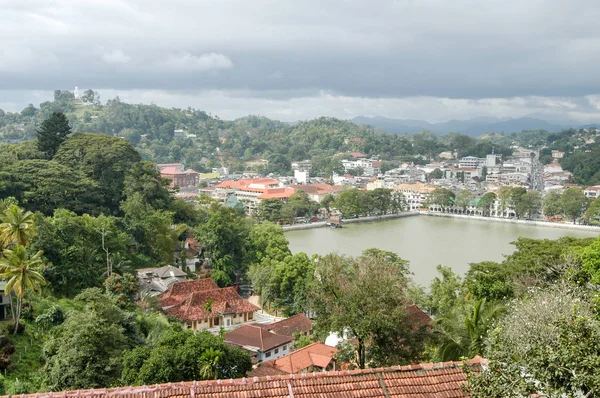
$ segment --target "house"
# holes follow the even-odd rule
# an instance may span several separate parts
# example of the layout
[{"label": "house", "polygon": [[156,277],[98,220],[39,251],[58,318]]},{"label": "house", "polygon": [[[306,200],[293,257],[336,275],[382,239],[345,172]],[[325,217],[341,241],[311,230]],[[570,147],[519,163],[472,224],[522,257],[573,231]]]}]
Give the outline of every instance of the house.
[{"label": "house", "polygon": [[161,177],[170,180],[170,188],[177,186],[181,188],[192,187],[196,187],[199,183],[199,174],[195,171],[193,169],[189,169],[182,171],[174,167],[168,167],[161,170]]},{"label": "house", "polygon": [[544,166],[544,173],[548,173],[561,172],[563,171],[562,166],[558,163],[554,162]]},{"label": "house", "polygon": [[297,185],[293,184],[290,187],[296,190],[300,190],[306,193],[309,197],[311,199],[319,203],[328,195],[337,196],[341,190],[341,186],[334,186],[327,184],[322,183],[318,184]]},{"label": "house", "polygon": [[322,343],[314,343],[279,358],[264,362],[248,373],[250,377],[273,375],[277,375],[319,372],[336,370],[335,354],[339,351],[336,348],[328,346]]},{"label": "house", "polygon": [[151,294],[156,295],[165,292],[173,283],[182,282],[187,280],[187,274],[180,269],[171,265],[166,265],[166,266],[154,268],[143,268],[137,270],[137,276],[141,290],[147,290],[151,292]]},{"label": "house", "polygon": [[9,305],[10,307],[10,301],[8,296],[4,294],[7,282],[5,281],[0,281],[0,320],[4,320],[8,318],[8,315],[10,310]]},{"label": "house", "polygon": [[462,389],[468,379],[463,366],[469,366],[474,372],[479,372],[487,365],[487,361],[478,356],[467,361],[417,364],[382,368],[306,373],[298,375],[283,375],[220,380],[209,380],[159,384],[151,386],[135,386],[71,391],[59,393],[37,393],[20,395],[19,398],[50,398],[58,396],[72,398],[147,398],[151,396],[163,398],[217,398],[260,397],[283,398],[338,397],[439,397],[465,398],[469,395]]},{"label": "house", "polygon": [[584,189],[584,193],[586,197],[593,199],[600,197],[600,185],[595,185],[597,186],[591,186]]},{"label": "house", "polygon": [[[246,178],[248,179],[230,180],[224,181],[216,185],[212,198],[224,202],[232,193],[246,205],[247,212],[250,214],[258,210],[258,206],[261,200],[259,196],[266,194],[268,199],[271,193],[274,197],[276,191],[271,191],[280,187],[279,181],[271,178]],[[282,191],[291,196],[293,193]]]},{"label": "house", "polygon": [[265,330],[264,325],[246,324],[228,333],[224,337],[224,341],[229,344],[237,346],[249,351],[252,357],[260,361],[265,361],[278,358],[288,354],[291,350],[293,343],[293,337],[276,334]]},{"label": "house", "polygon": [[303,314],[297,314],[290,317],[274,323],[267,325],[262,326],[270,332],[281,335],[290,337],[294,337],[294,334],[310,335],[312,327],[312,321],[307,317]]},{"label": "house", "polygon": [[203,330],[215,327],[237,327],[245,323],[254,321],[254,314],[259,308],[241,297],[235,287],[219,288],[211,278],[174,283],[160,297],[160,304],[164,312],[177,318],[184,322],[184,328],[190,328],[196,330]]}]

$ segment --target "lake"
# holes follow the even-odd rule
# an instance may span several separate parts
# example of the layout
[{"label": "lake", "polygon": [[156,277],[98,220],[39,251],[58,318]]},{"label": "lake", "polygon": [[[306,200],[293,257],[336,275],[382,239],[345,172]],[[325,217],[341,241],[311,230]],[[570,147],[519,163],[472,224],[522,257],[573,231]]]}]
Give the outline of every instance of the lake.
[{"label": "lake", "polygon": [[520,236],[539,239],[556,239],[564,236],[581,237],[598,237],[598,232],[584,231],[498,222],[493,222],[426,216],[422,215],[383,221],[347,224],[342,229],[319,228],[285,232],[290,244],[290,248],[293,253],[304,252],[308,254],[325,254],[333,252],[355,256],[360,255],[365,248],[376,248],[394,252],[409,261],[414,280],[421,285],[428,286],[431,280],[437,275],[436,266],[439,264],[451,266],[454,271],[462,275],[468,270],[470,263],[488,260],[501,262],[504,256],[514,251],[514,246],[510,244]]}]

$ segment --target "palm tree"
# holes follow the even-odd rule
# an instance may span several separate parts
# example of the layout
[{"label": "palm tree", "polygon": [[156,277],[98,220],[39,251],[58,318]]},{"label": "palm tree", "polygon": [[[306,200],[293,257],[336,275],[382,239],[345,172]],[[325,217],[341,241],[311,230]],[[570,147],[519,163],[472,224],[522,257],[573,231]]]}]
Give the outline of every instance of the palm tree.
[{"label": "palm tree", "polygon": [[215,379],[219,376],[218,368],[223,352],[215,349],[211,347],[206,350],[199,358],[200,368],[199,370],[201,378],[204,380]]},{"label": "palm tree", "polygon": [[16,245],[11,249],[4,250],[4,258],[0,260],[0,276],[4,279],[8,279],[4,294],[9,295],[14,292],[16,297],[16,307],[13,311],[15,322],[15,334],[17,333],[21,314],[22,301],[27,292],[31,290],[36,291],[41,285],[45,283],[45,279],[39,271],[42,265],[41,257],[43,253],[39,251],[33,256],[29,256],[24,246],[20,245]]},{"label": "palm tree", "polygon": [[34,214],[28,211],[26,211],[14,204],[10,204],[5,210],[2,216],[2,222],[0,225],[0,241],[6,245],[21,245],[23,246],[29,243],[30,238],[34,235]]},{"label": "palm tree", "polygon": [[505,307],[499,304],[488,303],[485,298],[474,302],[471,310],[466,314],[455,313],[448,317],[437,320],[437,328],[442,336],[442,342],[438,350],[439,359],[442,361],[458,360],[463,357],[473,358],[473,356],[482,354],[484,342],[493,321],[505,311]]}]

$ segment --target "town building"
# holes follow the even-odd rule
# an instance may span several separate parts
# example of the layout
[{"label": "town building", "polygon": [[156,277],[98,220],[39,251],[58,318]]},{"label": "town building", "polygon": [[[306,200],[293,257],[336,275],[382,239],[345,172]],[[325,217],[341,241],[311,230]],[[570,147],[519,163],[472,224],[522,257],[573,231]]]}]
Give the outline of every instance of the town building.
[{"label": "town building", "polygon": [[293,337],[276,334],[265,329],[264,325],[246,324],[224,335],[224,341],[229,344],[237,346],[249,352],[252,357],[259,361],[266,361],[279,358],[290,353],[293,345]]},{"label": "town building", "polygon": [[292,185],[289,187],[296,190],[305,192],[309,197],[311,199],[319,203],[328,195],[337,196],[341,190],[341,186],[334,186],[327,184],[321,184]]},{"label": "town building", "polygon": [[224,202],[228,198],[230,194],[234,194],[237,198],[245,204],[248,213],[251,214],[258,210],[258,206],[261,200],[267,198],[272,198],[287,199],[296,191],[282,187],[279,181],[271,178],[250,178],[248,179],[240,179],[236,181],[232,180],[224,181],[216,185],[213,195],[214,199]]},{"label": "town building", "polygon": [[270,375],[274,376],[278,375],[330,371],[336,371],[335,353],[339,350],[321,343],[314,343],[279,358],[264,362],[260,364],[248,374],[249,377],[264,376]]},{"label": "town building", "polygon": [[184,327],[196,330],[204,330],[216,327],[223,327],[227,328],[238,327],[248,322],[254,322],[254,315],[260,308],[254,305],[240,296],[235,287],[219,288],[211,278],[190,281],[173,283],[167,290],[159,296],[161,306],[164,312],[183,321]]},{"label": "town building", "polygon": [[437,187],[430,185],[416,182],[418,183],[405,184],[401,184],[394,187],[394,190],[403,194],[406,202],[408,211],[415,211],[419,210],[423,208],[429,194],[434,191]]},{"label": "town building", "polygon": [[312,161],[310,160],[304,160],[302,161],[296,161],[291,163],[291,166],[292,170],[297,171],[295,170],[302,171],[306,171],[310,172],[312,169]]},{"label": "town building", "polygon": [[306,315],[302,314],[297,314],[290,317],[274,323],[268,325],[264,325],[264,328],[269,332],[290,337],[294,337],[295,334],[302,335],[310,335],[312,330],[312,322]]},{"label": "town building", "polygon": [[585,196],[591,199],[595,199],[599,197],[600,197],[600,185],[595,185],[597,186],[591,186],[584,189],[584,192]]},{"label": "town building", "polygon": [[180,269],[171,265],[165,265],[167,266],[152,268],[142,268],[137,270],[137,276],[140,286],[140,290],[148,290],[151,294],[156,295],[164,292],[174,283],[179,282],[183,282],[187,280],[187,274]]},{"label": "town building", "polygon": [[168,167],[161,170],[161,177],[170,180],[169,188],[175,188],[176,186],[180,188],[195,187],[199,184],[199,173],[198,173],[192,169],[189,169],[182,171],[177,168],[173,167]]},{"label": "town building", "polygon": [[380,173],[381,162],[377,160],[360,157],[355,159],[349,160],[342,160],[341,162],[346,174],[352,170],[362,169],[365,176],[371,176],[376,175]]},{"label": "town building", "polygon": [[476,169],[486,165],[487,161],[487,158],[479,158],[472,156],[468,156],[461,158],[459,161],[459,168],[472,168]]}]

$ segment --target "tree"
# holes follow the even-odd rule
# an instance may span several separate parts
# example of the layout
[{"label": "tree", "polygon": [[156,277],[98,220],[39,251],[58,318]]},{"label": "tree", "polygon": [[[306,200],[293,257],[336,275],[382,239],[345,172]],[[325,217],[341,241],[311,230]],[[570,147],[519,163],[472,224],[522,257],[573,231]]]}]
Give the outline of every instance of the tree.
[{"label": "tree", "polygon": [[527,215],[528,219],[531,219],[538,214],[542,206],[542,199],[541,195],[538,191],[530,190],[525,193],[520,199],[519,204],[515,207],[518,208],[519,214]]},{"label": "tree", "polygon": [[563,214],[562,197],[560,193],[556,191],[550,191],[546,196],[543,201],[543,211],[545,216],[550,217]]},{"label": "tree", "polygon": [[15,335],[18,331],[20,321],[23,299],[28,291],[36,291],[46,282],[40,271],[43,264],[41,258],[43,253],[39,250],[34,256],[29,256],[25,247],[17,244],[13,249],[5,249],[3,253],[5,258],[0,259],[0,273],[2,278],[8,280],[5,288],[4,295],[11,295],[14,291],[16,298],[16,302],[14,311],[15,327]]},{"label": "tree", "polygon": [[458,307],[462,286],[462,282],[460,276],[452,271],[451,267],[439,265],[435,268],[440,276],[436,276],[432,281],[430,285],[430,292],[427,294],[425,306],[430,314],[435,317],[441,317],[448,316],[454,308]]},{"label": "tree", "polygon": [[590,204],[588,208],[585,212],[586,217],[592,222],[597,222],[600,218],[600,200],[594,199]]},{"label": "tree", "polygon": [[108,277],[104,283],[107,294],[114,296],[118,304],[124,305],[133,303],[134,297],[139,292],[139,283],[137,279],[134,275],[129,273],[121,275],[117,273],[114,273]]},{"label": "tree", "polygon": [[274,222],[278,222],[281,217],[281,211],[283,206],[283,202],[278,199],[265,199],[260,202],[258,210],[258,218],[269,221]]},{"label": "tree", "polygon": [[564,191],[561,197],[561,201],[564,211],[565,215],[573,220],[574,224],[576,220],[585,210],[588,203],[588,200],[583,191],[579,188],[575,187],[571,187]]},{"label": "tree", "polygon": [[207,257],[211,259],[214,265],[215,270],[220,270],[226,272],[233,281],[237,272],[242,273],[246,270],[247,263],[245,259],[248,247],[248,242],[249,226],[247,220],[241,216],[233,209],[221,207],[211,214],[209,220],[195,229],[195,234],[199,241],[203,243]]},{"label": "tree", "polygon": [[110,387],[116,383],[121,373],[123,351],[143,343],[143,338],[138,329],[133,315],[123,311],[107,296],[98,287],[84,291],[75,298],[76,302],[85,307],[81,310],[70,311],[64,323],[56,327],[44,346],[46,383],[52,391]]},{"label": "tree", "polygon": [[[398,362],[415,360],[420,352],[417,342],[412,339],[415,333],[414,325],[406,319],[408,302],[406,296],[407,272],[407,262],[392,253],[370,248],[359,258],[353,258],[331,254],[318,259],[315,272],[315,282],[311,290],[311,308],[316,314],[316,329],[322,333],[336,332],[341,335],[346,334],[357,341],[355,349],[357,366],[364,368],[367,363],[367,346],[370,352],[385,352],[388,358],[393,357]],[[380,362],[385,360],[379,355]]]},{"label": "tree", "polygon": [[502,215],[503,215],[508,208],[510,204],[510,200],[512,192],[512,188],[509,186],[503,186],[498,189],[497,194],[497,199],[499,200],[498,213]]},{"label": "tree", "polygon": [[174,330],[165,335],[152,346],[139,346],[124,355],[121,385],[147,385],[159,383],[200,380],[237,378],[245,376],[246,372],[252,369],[250,358],[245,352],[238,348],[231,347],[225,344],[221,337],[213,335],[207,332],[195,333],[185,330]]},{"label": "tree", "polygon": [[68,120],[64,114],[59,112],[54,112],[51,116],[44,121],[37,132],[38,146],[39,150],[44,153],[48,159],[52,159],[57,152],[60,146],[71,132]]},{"label": "tree", "polygon": [[455,308],[453,312],[449,313],[447,317],[439,318],[436,322],[436,329],[441,332],[442,336],[440,345],[437,354],[440,361],[458,360],[464,357],[472,358],[473,356],[483,354],[484,344],[493,322],[506,308],[499,304],[488,303],[485,298],[476,300],[469,305],[464,313],[459,308]]},{"label": "tree", "polygon": [[469,190],[463,189],[456,196],[455,200],[455,204],[456,206],[461,208],[464,214],[469,204],[470,198],[471,200],[471,194]]},{"label": "tree", "polygon": [[491,213],[497,198],[496,194],[492,192],[488,192],[482,196],[477,203],[477,208],[481,209],[483,213],[484,216],[489,216]]},{"label": "tree", "polygon": [[426,202],[428,206],[435,205],[440,206],[444,210],[445,208],[454,204],[455,196],[453,192],[446,188],[438,188],[429,194]]},{"label": "tree", "polygon": [[490,362],[487,370],[476,374],[470,372],[466,386],[468,393],[475,398],[484,397],[518,397],[536,395],[557,397],[564,396],[595,396],[600,389],[600,378],[596,369],[600,363],[600,351],[597,342],[600,337],[600,324],[582,293],[562,284],[549,289],[536,292],[527,300],[517,301],[511,306],[512,310],[498,323],[497,328],[491,335],[489,347],[485,356]]},{"label": "tree", "polygon": [[26,246],[35,232],[34,223],[34,217],[33,213],[24,210],[15,204],[10,204],[5,210],[0,218],[1,223],[0,224],[0,247],[4,245],[19,245]]},{"label": "tree", "polygon": [[435,168],[430,174],[429,172],[428,178],[429,180],[436,179],[440,179],[444,177],[444,173],[438,168]]},{"label": "tree", "polygon": [[338,195],[335,201],[335,207],[341,211],[345,216],[360,215],[366,213],[365,198],[366,193],[355,188],[349,188],[341,191]]},{"label": "tree", "polygon": [[319,207],[317,203],[310,199],[307,193],[299,189],[297,192],[290,196],[285,206],[290,207],[294,213],[295,217],[302,217],[313,216],[317,211]]},{"label": "tree", "polygon": [[[98,134],[77,133],[67,139],[56,153],[55,160],[73,170],[77,170],[98,185],[98,189],[103,201],[97,205],[106,209],[106,213],[118,214],[120,203],[126,196],[130,196],[132,191],[141,193],[147,203],[156,208],[155,199],[153,195],[157,195],[155,180],[159,178],[156,167],[145,162],[140,162],[141,158],[138,152],[126,141],[121,138]],[[168,196],[168,192],[163,188],[164,193],[160,190],[158,195]],[[127,179],[128,187],[125,186],[127,175],[132,175]],[[160,203],[164,209],[168,203]]]}]

